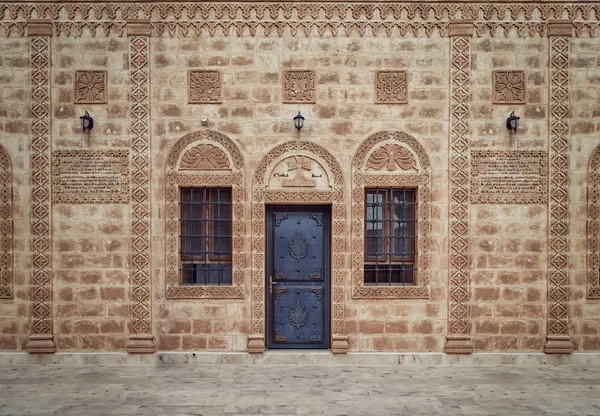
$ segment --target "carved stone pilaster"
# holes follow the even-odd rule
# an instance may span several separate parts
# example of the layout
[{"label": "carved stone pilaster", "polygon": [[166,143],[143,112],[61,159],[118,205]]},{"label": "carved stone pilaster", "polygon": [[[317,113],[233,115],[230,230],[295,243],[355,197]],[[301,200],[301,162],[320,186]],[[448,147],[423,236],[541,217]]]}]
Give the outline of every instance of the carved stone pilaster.
[{"label": "carved stone pilaster", "polygon": [[548,241],[548,298],[547,339],[543,349],[547,353],[572,353],[573,345],[569,335],[568,312],[568,289],[569,281],[568,264],[569,242],[569,149],[570,126],[569,119],[569,66],[570,54],[569,47],[573,24],[569,21],[552,21],[549,25],[550,80],[549,87],[550,109],[549,132],[549,206]]},{"label": "carved stone pilaster", "polygon": [[155,351],[154,338],[152,334],[151,311],[151,277],[150,264],[151,238],[150,215],[151,211],[150,200],[150,112],[149,29],[149,21],[134,20],[127,23],[127,33],[129,41],[130,93],[130,112],[132,139],[131,144],[131,202],[132,208],[131,235],[130,290],[131,299],[129,332],[130,334],[126,349],[129,353],[151,353]]},{"label": "carved stone pilaster", "polygon": [[12,188],[12,169],[10,156],[0,143],[0,299],[8,299],[13,298],[14,293],[13,288],[13,213]]},{"label": "carved stone pilaster", "polygon": [[31,284],[32,318],[31,334],[26,347],[29,353],[54,353],[56,349],[53,332],[52,292],[51,211],[51,139],[50,90],[50,65],[52,25],[50,21],[30,20],[27,26],[27,32],[30,40],[31,90],[31,232],[32,269]]},{"label": "carved stone pilaster", "polygon": [[448,331],[445,347],[446,353],[463,354],[472,352],[473,347],[470,335],[470,281],[469,260],[470,250],[469,227],[469,210],[470,196],[469,191],[470,175],[469,150],[470,87],[471,57],[470,50],[473,25],[469,20],[450,21],[451,48],[450,65],[451,65],[450,78],[451,91],[450,104],[449,193],[449,227],[450,231],[449,246],[449,298]]}]

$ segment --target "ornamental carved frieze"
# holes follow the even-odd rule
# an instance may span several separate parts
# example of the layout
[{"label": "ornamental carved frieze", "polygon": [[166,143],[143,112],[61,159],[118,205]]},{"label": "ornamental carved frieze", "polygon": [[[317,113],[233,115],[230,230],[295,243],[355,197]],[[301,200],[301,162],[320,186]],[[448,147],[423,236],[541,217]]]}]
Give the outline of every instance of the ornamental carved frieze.
[{"label": "ornamental carved frieze", "polygon": [[402,104],[408,102],[407,73],[406,71],[377,71],[375,77],[375,103],[380,104]]},{"label": "ornamental carved frieze", "polygon": [[493,85],[492,100],[494,104],[525,104],[525,71],[493,71]]},{"label": "ornamental carved frieze", "polygon": [[188,103],[212,103],[214,104],[221,102],[221,75],[219,71],[203,70],[190,70],[188,73]]},{"label": "ornamental carved frieze", "polygon": [[405,147],[400,145],[387,143],[374,151],[372,152],[367,161],[366,168],[369,169],[380,170],[384,168],[388,171],[393,171],[399,168],[403,170],[413,170],[417,169],[416,161],[412,153]]},{"label": "ornamental carved frieze", "polygon": [[230,165],[229,160],[225,152],[216,146],[209,144],[200,144],[188,150],[183,156],[181,160],[180,167],[182,169],[207,170],[229,169]]},{"label": "ornamental carved frieze", "polygon": [[77,104],[84,104],[107,103],[107,71],[103,70],[80,70],[75,71],[74,84],[74,102]]},{"label": "ornamental carved frieze", "polygon": [[0,144],[0,298],[13,298],[13,265],[12,253],[13,247],[12,196],[12,180],[11,163],[8,153]]},{"label": "ornamental carved frieze", "polygon": [[291,70],[287,71],[284,71],[283,80],[283,103],[315,103],[315,72],[311,70]]},{"label": "ornamental carved frieze", "polygon": [[589,159],[588,172],[587,211],[588,215],[587,224],[587,297],[590,299],[600,299],[600,147],[596,147]]}]

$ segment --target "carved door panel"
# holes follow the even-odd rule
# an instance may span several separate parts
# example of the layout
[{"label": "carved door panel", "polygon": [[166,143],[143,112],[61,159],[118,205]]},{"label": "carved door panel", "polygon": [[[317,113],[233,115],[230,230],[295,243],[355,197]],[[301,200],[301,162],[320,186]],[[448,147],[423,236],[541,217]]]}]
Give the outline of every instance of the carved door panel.
[{"label": "carved door panel", "polygon": [[330,224],[330,206],[296,207],[280,206],[268,208],[267,253],[268,336],[268,348],[329,348],[330,331],[329,326]]}]

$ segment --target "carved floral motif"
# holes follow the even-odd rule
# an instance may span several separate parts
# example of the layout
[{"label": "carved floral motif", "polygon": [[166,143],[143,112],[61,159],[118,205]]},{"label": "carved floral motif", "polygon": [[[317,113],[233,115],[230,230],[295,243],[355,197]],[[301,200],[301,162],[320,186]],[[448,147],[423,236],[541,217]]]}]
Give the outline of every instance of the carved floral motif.
[{"label": "carved floral motif", "polygon": [[381,104],[408,103],[407,80],[407,71],[376,71],[375,88],[375,103]]},{"label": "carved floral motif", "polygon": [[373,152],[369,158],[366,165],[367,169],[372,169],[379,170],[385,167],[389,171],[394,171],[398,167],[403,170],[417,169],[416,162],[411,152],[404,147],[396,144],[385,144]]},{"label": "carved floral motif", "polygon": [[0,144],[0,298],[13,298],[13,268],[12,264],[13,236],[12,209],[12,183],[11,162],[8,154]]},{"label": "carved floral motif", "polygon": [[83,103],[107,103],[107,71],[103,70],[82,70],[80,71],[75,71],[74,89],[75,93],[75,99],[74,100],[76,104]]},{"label": "carved floral motif", "polygon": [[291,70],[289,71],[284,71],[283,82],[283,103],[315,103],[315,75],[314,71],[308,70]]},{"label": "carved floral motif", "polygon": [[188,74],[188,103],[219,103],[221,100],[221,77],[219,71],[195,70],[190,70]]},{"label": "carved floral motif", "polygon": [[600,299],[600,147],[596,147],[590,157],[588,171],[588,199],[587,240],[587,297],[591,299]]},{"label": "carved floral motif", "polygon": [[183,169],[196,169],[200,170],[223,169],[229,169],[229,161],[226,154],[222,150],[215,146],[207,144],[201,144],[194,147],[187,151],[182,158],[180,166]]},{"label": "carved floral motif", "polygon": [[492,100],[494,104],[525,104],[525,75],[524,71],[493,71],[493,91]]}]

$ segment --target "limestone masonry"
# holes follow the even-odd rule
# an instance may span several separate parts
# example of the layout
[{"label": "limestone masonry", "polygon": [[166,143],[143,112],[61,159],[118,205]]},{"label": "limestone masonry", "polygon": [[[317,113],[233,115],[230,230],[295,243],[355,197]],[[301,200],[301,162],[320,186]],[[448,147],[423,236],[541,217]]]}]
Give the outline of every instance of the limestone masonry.
[{"label": "limestone masonry", "polygon": [[[361,352],[600,352],[600,2],[520,2],[340,2],[333,0],[309,2],[72,2],[0,2],[0,351],[57,352],[104,352],[209,351],[262,353],[267,349],[325,349],[334,353]],[[83,133],[81,117],[88,111],[94,126]],[[506,127],[511,112],[521,119],[516,129]]]}]

